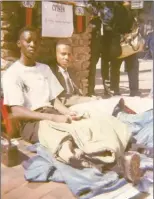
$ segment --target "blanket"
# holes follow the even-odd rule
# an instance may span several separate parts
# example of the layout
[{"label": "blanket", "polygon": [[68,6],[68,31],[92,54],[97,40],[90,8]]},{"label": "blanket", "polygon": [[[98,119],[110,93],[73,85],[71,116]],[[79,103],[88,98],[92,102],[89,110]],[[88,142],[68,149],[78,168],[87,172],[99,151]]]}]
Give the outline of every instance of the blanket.
[{"label": "blanket", "polygon": [[[88,102],[80,104],[75,105],[69,108],[72,110],[80,112],[86,112],[90,113],[90,115],[94,116],[100,114],[105,114],[112,115],[113,110],[116,105],[119,101],[121,97],[122,96],[114,96],[114,97],[107,99],[102,99]],[[141,113],[148,110],[153,108],[153,99],[149,98],[131,97],[123,97],[125,101],[125,104],[137,113]]]},{"label": "blanket", "polygon": [[128,126],[123,123],[116,118],[111,116],[102,116],[100,117],[95,117],[87,119],[83,119],[79,121],[74,121],[70,124],[66,123],[58,123],[50,121],[40,121],[39,129],[38,133],[40,139],[43,132],[50,132],[51,139],[50,140],[50,144],[47,146],[56,157],[61,148],[63,141],[65,141],[72,136],[78,148],[80,149],[90,158],[101,161],[101,163],[112,163],[116,161],[119,157],[123,155],[124,152],[131,137],[131,133],[128,130]]}]

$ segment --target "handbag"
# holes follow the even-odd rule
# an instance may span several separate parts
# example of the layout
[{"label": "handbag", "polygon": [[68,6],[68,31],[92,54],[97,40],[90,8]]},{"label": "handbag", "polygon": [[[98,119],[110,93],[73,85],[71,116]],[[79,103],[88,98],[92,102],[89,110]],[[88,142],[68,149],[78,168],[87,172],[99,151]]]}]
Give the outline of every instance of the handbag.
[{"label": "handbag", "polygon": [[139,34],[139,29],[138,27],[136,28],[130,33],[123,35],[121,38],[120,44],[121,48],[121,55],[117,57],[120,59],[127,57],[136,53],[140,52],[144,50],[144,46],[145,42],[140,33]]}]

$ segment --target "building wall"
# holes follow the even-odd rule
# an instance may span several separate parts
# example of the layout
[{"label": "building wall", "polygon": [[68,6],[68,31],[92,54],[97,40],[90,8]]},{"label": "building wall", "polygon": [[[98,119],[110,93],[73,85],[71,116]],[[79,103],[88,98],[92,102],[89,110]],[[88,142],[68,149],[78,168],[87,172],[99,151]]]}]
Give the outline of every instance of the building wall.
[{"label": "building wall", "polygon": [[[3,71],[11,65],[14,61],[18,59],[20,54],[16,44],[19,29],[23,27],[25,23],[25,8],[21,8],[19,1],[8,1],[6,2],[1,2],[1,69]],[[73,66],[78,77],[80,81],[80,87],[83,91],[84,94],[87,94],[88,82],[87,77],[88,79],[88,70],[90,63],[90,46],[91,30],[88,26],[86,30],[83,34],[73,34],[71,38],[68,38],[72,41],[74,60]],[[42,38],[38,56],[37,61],[48,64],[52,67],[52,63],[55,58],[55,44],[58,38]],[[33,11],[33,25],[41,29],[41,2],[37,2],[34,10]]]}]

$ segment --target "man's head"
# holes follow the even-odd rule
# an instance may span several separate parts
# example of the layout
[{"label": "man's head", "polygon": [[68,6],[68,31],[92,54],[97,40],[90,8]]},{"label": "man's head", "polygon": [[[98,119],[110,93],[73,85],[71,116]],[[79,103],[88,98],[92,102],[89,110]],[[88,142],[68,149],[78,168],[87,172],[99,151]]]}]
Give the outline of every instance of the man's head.
[{"label": "man's head", "polygon": [[37,52],[39,45],[40,41],[40,37],[37,31],[34,27],[28,27],[30,26],[22,28],[19,32],[18,38],[17,45],[20,49],[21,53],[22,56],[28,59],[32,59],[36,57]]},{"label": "man's head", "polygon": [[56,45],[56,54],[57,64],[63,68],[66,68],[70,66],[72,61],[72,50],[71,43],[69,41],[65,40],[63,41],[59,41]]}]

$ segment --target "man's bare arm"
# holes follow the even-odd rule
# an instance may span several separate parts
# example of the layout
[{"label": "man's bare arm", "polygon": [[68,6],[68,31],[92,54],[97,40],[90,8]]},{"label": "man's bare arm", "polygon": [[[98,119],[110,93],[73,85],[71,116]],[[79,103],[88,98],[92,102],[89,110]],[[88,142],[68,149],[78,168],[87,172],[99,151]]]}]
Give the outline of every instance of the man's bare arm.
[{"label": "man's bare arm", "polygon": [[66,106],[62,104],[60,100],[57,98],[54,100],[54,108],[60,112],[62,114],[66,115],[70,115],[70,111]]},{"label": "man's bare arm", "polygon": [[72,111],[62,104],[60,100],[57,98],[54,100],[54,108],[56,109],[62,114],[71,116],[71,119],[74,120],[79,120],[83,118],[79,115],[81,114],[77,115],[79,114],[75,111]]},{"label": "man's bare arm", "polygon": [[70,120],[68,116],[62,115],[58,115],[46,113],[42,113],[34,111],[32,111],[24,107],[20,106],[12,106],[11,109],[13,117],[23,120],[50,120],[56,122],[61,122],[68,123],[66,122],[70,123],[69,119]]}]

